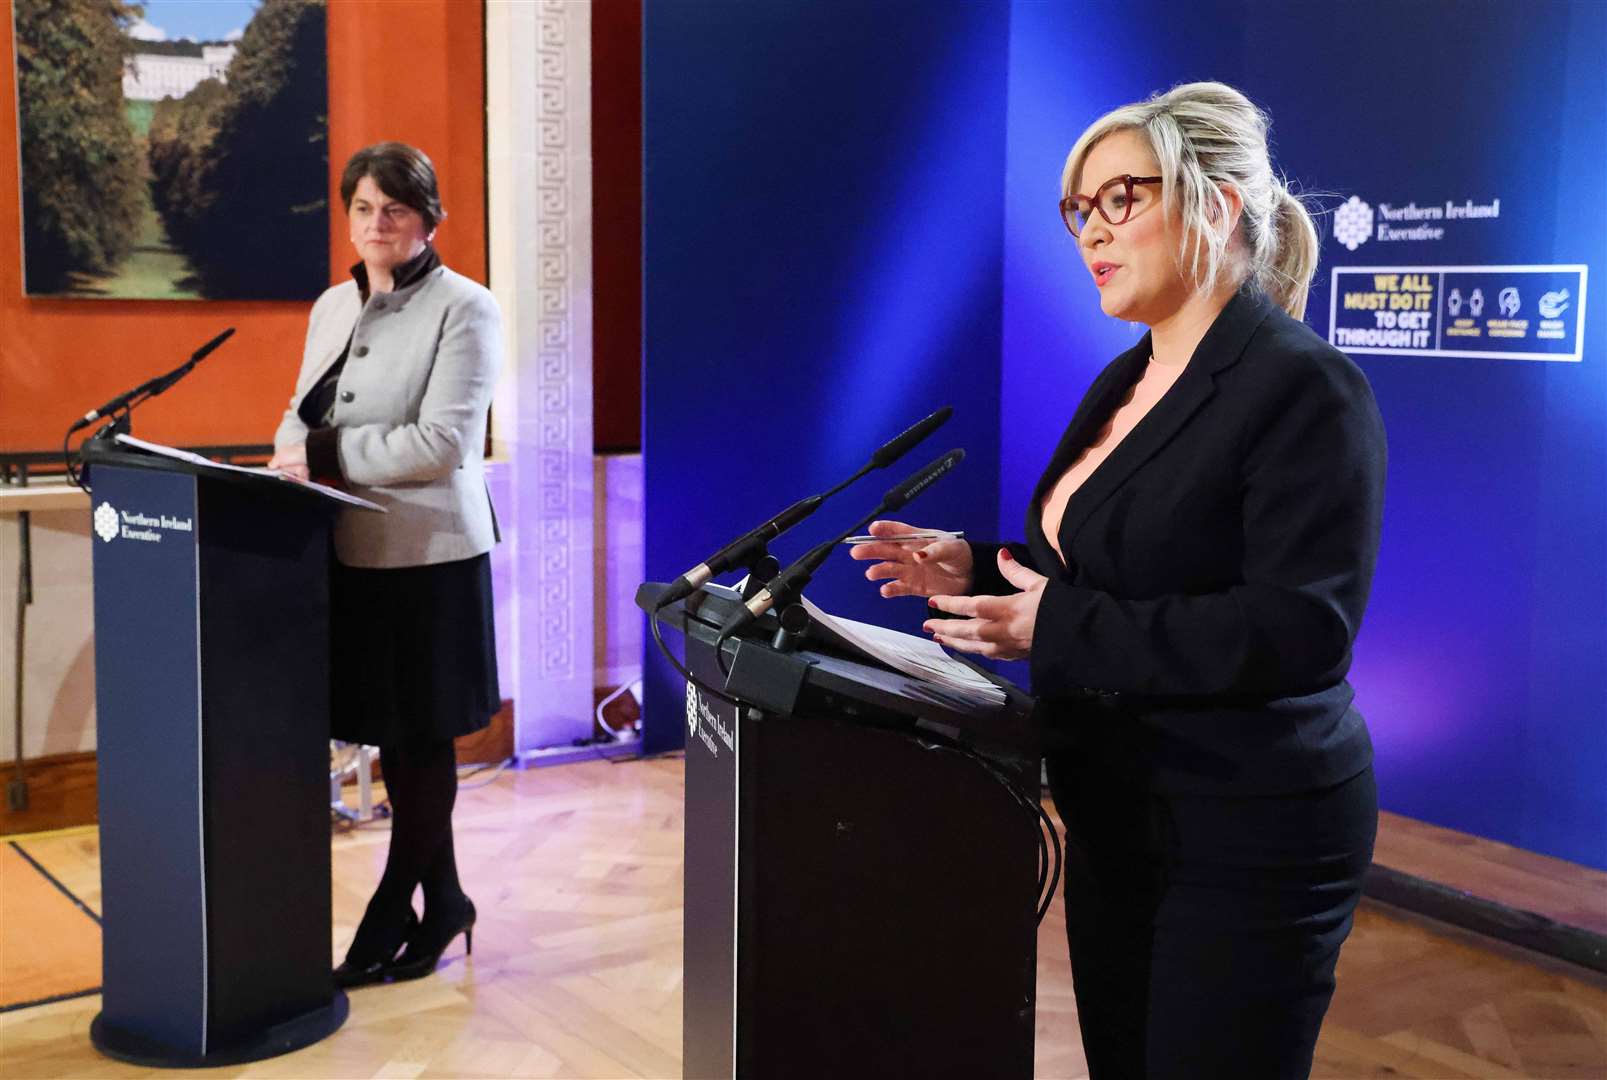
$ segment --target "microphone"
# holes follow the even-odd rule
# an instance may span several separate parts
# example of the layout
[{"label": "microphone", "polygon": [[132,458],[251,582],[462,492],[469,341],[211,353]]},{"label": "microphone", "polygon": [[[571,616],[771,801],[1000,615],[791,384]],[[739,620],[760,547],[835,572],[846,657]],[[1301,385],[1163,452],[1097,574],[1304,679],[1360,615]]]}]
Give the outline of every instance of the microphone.
[{"label": "microphone", "polygon": [[825,497],[837,493],[873,470],[893,464],[911,449],[923,441],[952,417],[953,410],[952,406],[944,406],[915,424],[876,450],[866,464],[846,480],[826,492]]},{"label": "microphone", "polygon": [[802,590],[841,540],[881,515],[899,509],[959,464],[965,457],[964,449],[956,448],[943,455],[887,492],[879,506],[867,516],[839,536],[818,545],[778,574],[721,625],[720,641],[757,619],[773,608],[795,602]]},{"label": "microphone", "polygon": [[87,426],[103,416],[123,408],[135,399],[153,397],[165,391],[185,376],[203,359],[218,348],[237,331],[231,326],[193,352],[186,362],[167,374],[151,378],[133,389],[120,394],[101,406],[86,413],[69,428],[68,435]]},{"label": "microphone", "polygon": [[230,326],[194,352],[188,363],[197,363],[226,342],[237,330]]},{"label": "microphone", "polygon": [[766,544],[814,512],[826,498],[839,492],[871,471],[892,464],[946,422],[954,412],[952,406],[945,406],[929,415],[877,449],[866,464],[852,476],[822,494],[799,501],[764,524],[727,545],[708,559],[679,576],[660,595],[654,608],[662,608],[689,595],[720,573],[744,562]]},{"label": "microphone", "polygon": [[871,457],[870,468],[880,468],[892,464],[949,420],[954,412],[952,406],[944,406],[915,424],[877,450]]},{"label": "microphone", "polygon": [[659,597],[654,608],[662,608],[689,595],[720,573],[743,562],[766,544],[810,515],[823,502],[824,496],[816,495],[796,502],[768,521],[729,544],[704,561],[675,579]]},{"label": "microphone", "polygon": [[939,457],[924,468],[887,492],[881,505],[867,521],[886,513],[899,509],[959,464],[965,458],[965,450],[956,448]]},{"label": "microphone", "polygon": [[154,396],[163,392],[182,379],[197,365],[235,334],[235,328],[229,327],[196,350],[186,362],[172,372],[156,380],[157,384],[151,391],[150,396]]}]

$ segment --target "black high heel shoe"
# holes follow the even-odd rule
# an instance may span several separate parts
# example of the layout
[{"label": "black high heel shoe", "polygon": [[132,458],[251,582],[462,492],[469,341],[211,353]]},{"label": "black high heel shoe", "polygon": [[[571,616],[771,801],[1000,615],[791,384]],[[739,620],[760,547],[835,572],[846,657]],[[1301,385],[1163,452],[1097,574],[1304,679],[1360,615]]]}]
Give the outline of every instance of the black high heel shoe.
[{"label": "black high heel shoe", "polygon": [[387,951],[384,946],[380,946],[381,956],[377,959],[354,958],[353,951],[349,950],[346,958],[333,969],[333,979],[337,988],[346,989],[381,982],[387,978],[387,966],[407,942],[419,931],[420,920],[410,906],[399,936]]},{"label": "black high heel shoe", "polygon": [[472,955],[472,935],[477,912],[471,900],[464,896],[462,909],[454,915],[432,925],[429,921],[422,923],[411,937],[401,955],[383,967],[384,976],[394,981],[402,981],[421,978],[433,972],[445,950],[459,933],[465,934],[466,955]]}]

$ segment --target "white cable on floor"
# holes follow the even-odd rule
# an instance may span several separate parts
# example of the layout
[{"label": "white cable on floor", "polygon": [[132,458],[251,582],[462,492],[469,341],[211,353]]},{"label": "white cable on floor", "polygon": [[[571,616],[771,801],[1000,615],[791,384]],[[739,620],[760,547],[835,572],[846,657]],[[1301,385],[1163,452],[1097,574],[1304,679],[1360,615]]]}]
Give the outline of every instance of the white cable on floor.
[{"label": "white cable on floor", "polygon": [[640,704],[642,697],[643,679],[639,675],[605,696],[596,707],[596,719],[598,726],[619,741],[626,741],[635,736],[635,731],[616,729],[605,720],[603,713],[605,707],[628,691]]}]

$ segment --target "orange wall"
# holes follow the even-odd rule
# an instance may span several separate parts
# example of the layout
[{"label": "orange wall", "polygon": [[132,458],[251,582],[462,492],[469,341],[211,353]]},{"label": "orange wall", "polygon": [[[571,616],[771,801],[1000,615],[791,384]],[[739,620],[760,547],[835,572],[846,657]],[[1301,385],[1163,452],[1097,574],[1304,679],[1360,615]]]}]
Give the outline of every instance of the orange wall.
[{"label": "orange wall", "polygon": [[[10,0],[0,0],[0,451],[59,449],[62,433],[75,417],[146,378],[172,368],[227,325],[239,329],[235,337],[178,386],[135,413],[135,432],[143,437],[181,445],[267,443],[287,402],[300,358],[309,302],[258,302],[48,300],[24,299],[21,267],[14,57]],[[446,264],[484,283],[487,272],[483,5],[473,0],[330,0],[328,7],[331,268],[334,281],[342,280],[353,259],[338,193],[339,170],[348,156],[363,145],[391,138],[420,146],[435,162],[448,215],[436,242]],[[273,259],[273,236],[263,235],[261,245],[241,257]]]}]

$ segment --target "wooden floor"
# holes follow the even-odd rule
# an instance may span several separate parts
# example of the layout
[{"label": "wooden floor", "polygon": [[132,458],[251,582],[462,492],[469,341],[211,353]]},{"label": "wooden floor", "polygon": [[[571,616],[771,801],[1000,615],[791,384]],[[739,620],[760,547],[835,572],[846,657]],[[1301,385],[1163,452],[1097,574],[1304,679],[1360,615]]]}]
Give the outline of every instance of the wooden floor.
[{"label": "wooden floor", "polygon": [[[480,911],[475,955],[465,960],[460,939],[442,970],[421,982],[356,990],[346,1027],[316,1047],[218,1074],[269,1077],[674,1077],[680,1075],[682,762],[664,759],[614,764],[600,762],[502,774],[486,787],[462,791],[457,814],[457,846],[465,883]],[[1339,968],[1339,989],[1319,1046],[1315,1077],[1452,1077],[1607,1078],[1607,978],[1366,903]],[[111,1077],[155,1074],[103,1059],[90,1048],[87,1031],[100,1000],[93,996],[0,1013],[0,1077]],[[1037,1075],[1046,1079],[1084,1076],[1059,903],[1040,929]],[[335,952],[341,954],[383,863],[387,834],[383,822],[335,837]],[[19,841],[24,850],[92,908],[100,908],[97,833],[86,829]]]}]

